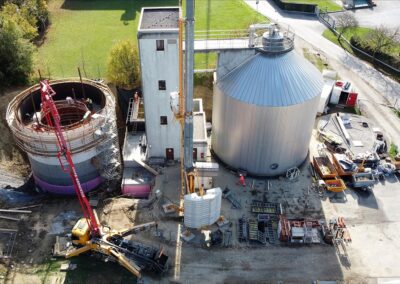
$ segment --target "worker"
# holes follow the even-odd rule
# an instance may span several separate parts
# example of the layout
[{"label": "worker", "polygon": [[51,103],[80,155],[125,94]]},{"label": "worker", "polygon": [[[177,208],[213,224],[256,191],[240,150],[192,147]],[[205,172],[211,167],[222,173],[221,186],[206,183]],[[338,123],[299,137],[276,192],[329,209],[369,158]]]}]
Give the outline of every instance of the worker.
[{"label": "worker", "polygon": [[242,185],[244,187],[246,187],[245,179],[243,175],[244,174],[239,174],[239,181],[236,183]]},{"label": "worker", "polygon": [[92,111],[93,109],[93,103],[91,99],[90,98],[86,98],[85,103],[89,110]]},{"label": "worker", "polygon": [[74,102],[75,101],[71,98],[73,97],[67,96],[66,99],[68,105],[69,103],[71,106]]},{"label": "worker", "polygon": [[138,101],[139,97],[138,92],[135,92],[134,97],[134,102],[136,103]]}]

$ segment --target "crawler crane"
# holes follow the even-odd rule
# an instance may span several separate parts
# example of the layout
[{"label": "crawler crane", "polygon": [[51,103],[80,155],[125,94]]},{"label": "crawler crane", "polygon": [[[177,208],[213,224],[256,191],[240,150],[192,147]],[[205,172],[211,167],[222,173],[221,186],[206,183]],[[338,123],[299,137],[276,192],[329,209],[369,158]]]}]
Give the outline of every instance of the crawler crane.
[{"label": "crawler crane", "polygon": [[146,269],[161,273],[167,270],[167,264],[168,256],[160,249],[151,247],[135,242],[124,239],[127,236],[152,227],[156,226],[155,222],[148,223],[136,226],[130,229],[118,231],[100,225],[97,217],[90,205],[81,186],[73,161],[71,152],[65,139],[60,120],[60,116],[53,98],[55,94],[48,81],[40,81],[42,109],[47,123],[53,129],[57,139],[58,150],[57,154],[62,170],[70,174],[79,201],[84,215],[75,225],[72,230],[71,236],[73,248],[67,252],[66,257],[68,258],[79,255],[86,252],[93,252],[101,255],[104,259],[117,261],[121,265],[139,278],[141,278],[141,270]]}]

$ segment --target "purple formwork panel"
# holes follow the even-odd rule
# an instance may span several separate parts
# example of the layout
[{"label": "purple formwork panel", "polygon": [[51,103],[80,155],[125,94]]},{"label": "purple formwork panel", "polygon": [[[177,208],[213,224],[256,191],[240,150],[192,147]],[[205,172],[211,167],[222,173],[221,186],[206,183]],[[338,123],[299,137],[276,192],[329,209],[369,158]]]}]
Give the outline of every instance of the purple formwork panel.
[{"label": "purple formwork panel", "polygon": [[137,198],[141,199],[145,198],[144,199],[148,198],[151,191],[151,189],[150,185],[145,184],[141,184],[139,185],[123,185],[122,188],[122,194],[124,195],[128,195]]},{"label": "purple formwork panel", "polygon": [[[76,195],[75,190],[73,185],[65,186],[63,186],[51,184],[42,180],[36,176],[34,176],[35,181],[36,185],[42,189],[45,192],[61,195]],[[81,183],[82,188],[84,192],[88,192],[94,189],[100,185],[103,181],[103,180],[100,176],[87,182],[83,183]]]}]

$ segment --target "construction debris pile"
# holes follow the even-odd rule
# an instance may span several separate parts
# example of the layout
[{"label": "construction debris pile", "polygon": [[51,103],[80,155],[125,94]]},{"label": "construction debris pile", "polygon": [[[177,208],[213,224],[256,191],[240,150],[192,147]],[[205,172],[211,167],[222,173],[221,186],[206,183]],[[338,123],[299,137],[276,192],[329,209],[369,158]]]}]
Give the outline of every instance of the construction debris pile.
[{"label": "construction debris pile", "polygon": [[280,216],[278,231],[279,239],[284,242],[296,243],[313,244],[320,243],[323,241],[326,243],[335,245],[345,243],[347,244],[351,242],[350,235],[345,224],[343,217],[340,217],[336,220],[331,220],[328,225],[323,221],[319,220],[305,219],[289,219],[284,216]]},{"label": "construction debris pile", "polygon": [[319,156],[314,156],[311,166],[311,170],[315,185],[324,189],[334,192],[341,192],[347,188],[358,188],[366,190],[371,189],[377,181],[400,171],[400,163],[388,157],[387,150],[387,143],[379,129],[371,127],[362,117],[345,115],[336,114],[338,115],[328,115],[327,118],[321,118],[318,129],[319,138],[322,143],[318,149]]},{"label": "construction debris pile", "polygon": [[288,219],[284,216],[280,216],[278,232],[279,238],[281,241],[293,243],[303,243],[307,244],[316,243],[320,243],[321,241],[320,233],[321,227],[321,222],[317,220],[295,219]]},{"label": "construction debris pile", "polygon": [[282,209],[281,204],[277,203],[264,202],[256,200],[253,200],[251,204],[250,209],[251,213],[257,217],[253,218],[248,218],[244,216],[238,220],[238,240],[241,242],[258,242],[262,244],[266,244],[268,242],[272,244],[276,243],[277,237],[277,227],[280,213],[282,215]]}]

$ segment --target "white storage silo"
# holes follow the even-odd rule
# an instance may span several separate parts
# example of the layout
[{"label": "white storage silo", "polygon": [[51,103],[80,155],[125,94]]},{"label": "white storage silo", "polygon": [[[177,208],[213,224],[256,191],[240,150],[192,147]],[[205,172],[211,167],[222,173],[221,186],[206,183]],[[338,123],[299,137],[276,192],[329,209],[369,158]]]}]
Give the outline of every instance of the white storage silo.
[{"label": "white storage silo", "polygon": [[291,167],[297,166],[305,160],[307,154],[315,117],[323,84],[322,75],[313,65],[293,51],[293,41],[275,30],[263,34],[263,46],[256,49],[255,55],[249,58],[217,81],[214,86],[212,144],[212,150],[220,160],[234,168],[247,170],[250,174],[262,176],[272,176],[281,174]]}]

